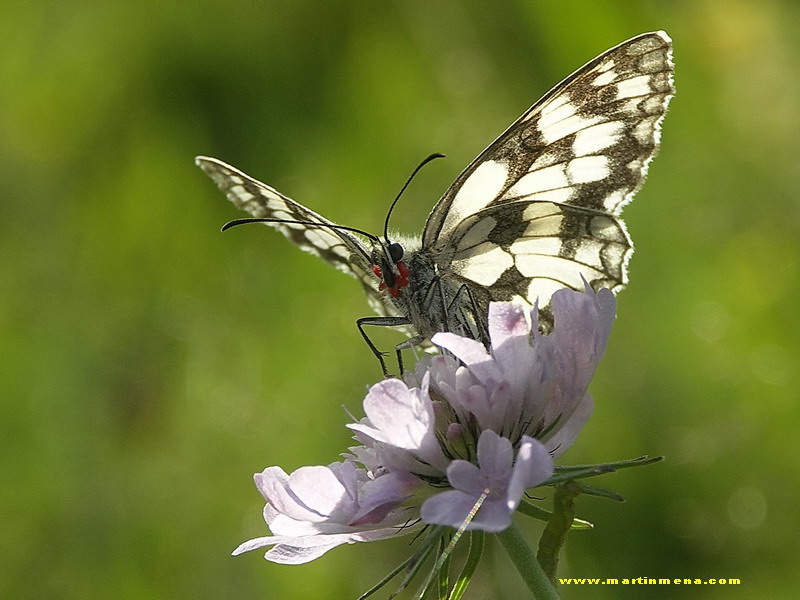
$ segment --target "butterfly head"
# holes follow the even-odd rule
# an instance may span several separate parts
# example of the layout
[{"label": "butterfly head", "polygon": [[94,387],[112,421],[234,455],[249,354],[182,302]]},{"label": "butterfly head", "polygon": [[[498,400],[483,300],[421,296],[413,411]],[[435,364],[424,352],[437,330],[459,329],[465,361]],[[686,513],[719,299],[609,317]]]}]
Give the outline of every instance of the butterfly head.
[{"label": "butterfly head", "polygon": [[380,280],[378,290],[382,292],[387,290],[392,297],[397,298],[401,296],[401,290],[409,285],[409,268],[403,260],[405,252],[403,245],[397,242],[390,242],[388,233],[390,216],[399,199],[411,181],[423,166],[435,159],[444,157],[444,155],[437,153],[429,156],[419,164],[405,183],[391,205],[387,213],[384,224],[384,235],[378,246],[374,247],[371,258],[373,272]]},{"label": "butterfly head", "polygon": [[381,280],[378,287],[379,291],[387,291],[394,297],[400,297],[401,289],[408,286],[409,270],[407,264],[403,261],[404,249],[400,243],[391,242],[373,250],[372,254],[373,272]]}]

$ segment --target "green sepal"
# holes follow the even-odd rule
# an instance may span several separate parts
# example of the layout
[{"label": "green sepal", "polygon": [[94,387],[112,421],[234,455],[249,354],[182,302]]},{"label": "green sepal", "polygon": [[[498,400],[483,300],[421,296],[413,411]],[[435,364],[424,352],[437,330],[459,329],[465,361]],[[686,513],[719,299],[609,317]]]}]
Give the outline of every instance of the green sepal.
[{"label": "green sepal", "polygon": [[592,496],[606,498],[618,502],[625,502],[624,498],[620,495],[612,491],[588,485],[582,482],[578,482],[581,493]]},{"label": "green sepal", "polygon": [[628,468],[642,466],[659,462],[665,458],[663,456],[649,457],[645,455],[640,457],[614,462],[591,465],[556,466],[554,472],[558,474],[576,471],[582,471],[603,468],[612,471]]},{"label": "green sepal", "polygon": [[430,554],[437,545],[445,528],[444,526],[432,526],[422,540],[420,546],[414,554],[392,570],[391,572],[375,585],[359,597],[358,600],[364,600],[379,590],[387,584],[396,576],[405,570],[406,575],[400,585],[395,592],[390,595],[390,598],[394,597],[407,588],[411,581],[417,574],[424,563]]},{"label": "green sepal", "polygon": [[[523,500],[518,507],[518,510],[521,514],[546,522],[548,521],[553,514],[549,511]],[[594,525],[592,523],[582,519],[574,518],[571,525],[570,530],[588,530],[593,529]]]},{"label": "green sepal", "polygon": [[468,556],[463,568],[447,600],[460,600],[465,592],[476,570],[482,556],[484,547],[485,535],[484,531],[476,530],[470,532],[469,539],[470,543]]}]

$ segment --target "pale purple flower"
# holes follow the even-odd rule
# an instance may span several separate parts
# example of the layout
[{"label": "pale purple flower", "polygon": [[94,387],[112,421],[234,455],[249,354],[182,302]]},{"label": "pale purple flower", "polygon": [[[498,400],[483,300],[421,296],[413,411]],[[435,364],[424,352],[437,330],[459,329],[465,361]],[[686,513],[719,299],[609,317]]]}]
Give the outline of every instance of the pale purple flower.
[{"label": "pale purple flower", "polygon": [[516,446],[524,435],[541,440],[555,457],[564,452],[573,442],[593,411],[593,400],[586,390],[606,346],[615,314],[615,300],[611,291],[603,289],[597,294],[587,287],[585,294],[565,289],[554,293],[551,303],[555,325],[549,336],[538,332],[537,312],[535,308],[529,313],[513,303],[491,303],[489,311],[489,331],[491,342],[488,350],[479,342],[450,333],[438,333],[432,338],[435,344],[451,352],[462,364],[446,356],[434,357],[427,366],[431,395],[439,399],[453,411],[453,421],[480,431],[489,429],[509,439]]},{"label": "pale purple flower", "polygon": [[267,502],[264,508],[264,517],[273,535],[250,540],[240,545],[232,554],[236,555],[255,549],[274,545],[264,556],[270,561],[287,564],[301,564],[317,558],[329,550],[342,544],[376,540],[411,532],[414,528],[405,526],[416,516],[407,508],[399,506],[422,483],[401,473],[388,473],[376,479],[370,479],[365,470],[358,468],[351,460],[324,466],[303,467],[288,475],[279,467],[270,467],[254,476],[256,485]]},{"label": "pale purple flower", "polygon": [[516,510],[526,489],[537,486],[547,480],[553,473],[553,461],[545,446],[535,439],[524,436],[515,461],[512,443],[489,429],[481,434],[477,448],[478,465],[462,460],[453,460],[447,470],[447,479],[454,489],[440,493],[425,501],[420,510],[421,519],[427,523],[445,525],[457,528],[464,523],[465,517],[484,493],[488,493],[468,528],[494,532],[504,531],[511,523],[511,517]]},{"label": "pale purple flower", "polygon": [[274,466],[255,476],[257,486],[268,503],[263,513],[273,535],[252,540],[238,547],[235,554],[266,546],[275,546],[265,554],[271,561],[295,564],[310,561],[340,544],[381,539],[411,530],[407,525],[418,522],[458,527],[465,523],[480,498],[483,503],[466,527],[497,533],[508,527],[526,489],[545,483],[553,472],[553,457],[562,454],[573,442],[594,409],[587,387],[605,348],[615,314],[615,299],[609,290],[594,293],[588,286],[584,293],[561,289],[550,299],[554,325],[548,336],[539,331],[537,308],[528,311],[512,303],[491,303],[488,316],[489,349],[479,342],[450,333],[437,333],[431,341],[449,353],[424,359],[406,380],[386,379],[371,387],[364,401],[365,417],[349,426],[360,445],[350,448],[344,461],[324,467],[304,467],[289,475]]},{"label": "pale purple flower", "polygon": [[348,427],[357,433],[357,440],[381,449],[381,465],[384,469],[408,471],[421,475],[440,475],[451,461],[444,455],[436,437],[434,407],[428,393],[428,379],[424,375],[420,387],[410,388],[398,379],[386,379],[371,387],[363,403],[366,417]]}]

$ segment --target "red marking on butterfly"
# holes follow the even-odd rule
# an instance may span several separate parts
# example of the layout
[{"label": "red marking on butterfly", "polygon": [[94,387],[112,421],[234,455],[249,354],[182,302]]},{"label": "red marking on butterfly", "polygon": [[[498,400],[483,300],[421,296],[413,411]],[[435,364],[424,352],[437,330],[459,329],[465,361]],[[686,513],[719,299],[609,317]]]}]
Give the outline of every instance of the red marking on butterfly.
[{"label": "red marking on butterfly", "polygon": [[407,287],[409,283],[408,279],[410,271],[404,261],[400,261],[396,263],[399,273],[399,274],[395,276],[395,282],[393,286],[389,287],[384,279],[382,269],[377,265],[373,265],[372,269],[375,275],[381,280],[377,290],[382,292],[387,289],[393,297],[398,297],[400,294],[400,288]]}]

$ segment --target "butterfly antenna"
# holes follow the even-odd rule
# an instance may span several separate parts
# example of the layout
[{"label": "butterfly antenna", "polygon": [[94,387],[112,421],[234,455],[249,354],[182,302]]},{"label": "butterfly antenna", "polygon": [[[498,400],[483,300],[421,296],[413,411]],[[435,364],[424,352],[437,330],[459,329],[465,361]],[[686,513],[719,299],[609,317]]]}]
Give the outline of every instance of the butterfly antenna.
[{"label": "butterfly antenna", "polygon": [[364,236],[377,243],[380,243],[380,239],[377,236],[356,228],[328,223],[321,223],[312,221],[292,220],[272,218],[243,218],[231,221],[222,226],[221,231],[225,231],[233,227],[249,223],[267,223],[294,224],[339,230],[351,231]]},{"label": "butterfly antenna", "polygon": [[417,173],[427,164],[433,160],[439,158],[444,158],[446,155],[439,153],[434,153],[425,158],[415,169],[409,177],[392,203],[386,215],[384,231],[384,238],[387,244],[389,244],[388,231],[389,220],[392,212],[395,206],[402,195]]}]

